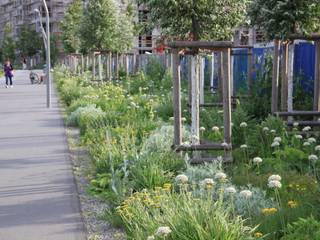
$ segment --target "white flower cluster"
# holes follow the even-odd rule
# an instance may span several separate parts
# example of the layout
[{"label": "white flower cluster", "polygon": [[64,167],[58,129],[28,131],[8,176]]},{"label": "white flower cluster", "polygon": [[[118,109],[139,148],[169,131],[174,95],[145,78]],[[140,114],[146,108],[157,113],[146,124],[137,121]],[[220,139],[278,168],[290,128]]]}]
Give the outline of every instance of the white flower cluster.
[{"label": "white flower cluster", "polygon": [[219,179],[217,180],[222,181],[226,180],[227,176],[225,173],[221,172],[217,172],[215,175],[215,179]]},{"label": "white flower cluster", "polygon": [[211,178],[207,178],[203,180],[202,183],[204,185],[214,185],[215,183],[213,179]]},{"label": "white flower cluster", "polygon": [[316,143],[316,139],[312,137],[308,138],[307,140],[310,144],[315,143]]},{"label": "white flower cluster", "polygon": [[171,227],[159,227],[156,232],[155,235],[161,237],[165,237],[171,233],[173,231],[169,228]]},{"label": "white flower cluster", "polygon": [[147,240],[155,240],[155,238],[152,234],[152,236],[148,236]]},{"label": "white flower cluster", "polygon": [[281,176],[277,175],[271,175],[268,179],[268,187],[274,189],[280,188],[282,187],[281,180]]},{"label": "white flower cluster", "polygon": [[241,128],[246,128],[247,127],[247,123],[245,122],[241,122],[240,125]]},{"label": "white flower cluster", "polygon": [[256,158],[253,158],[253,163],[257,164],[262,163],[263,159],[262,161],[262,158],[258,157],[254,157]]},{"label": "white flower cluster", "polygon": [[199,130],[203,132],[204,131],[206,130],[205,127],[200,127],[200,129]]},{"label": "white flower cluster", "polygon": [[245,144],[244,144],[240,146],[241,149],[245,149],[249,147]]},{"label": "white flower cluster", "polygon": [[301,140],[299,139],[303,139],[303,136],[301,135],[295,135],[295,138]]},{"label": "white flower cluster", "polygon": [[271,132],[269,133],[275,134],[276,132],[277,131],[273,129],[269,131]]},{"label": "white flower cluster", "polygon": [[269,130],[269,128],[268,127],[264,127],[263,130],[264,132],[268,132]]},{"label": "white flower cluster", "polygon": [[175,181],[178,183],[184,184],[188,182],[188,180],[189,180],[187,176],[183,174],[179,174],[181,175],[176,176]]},{"label": "white flower cluster", "polygon": [[306,141],[308,142],[304,142],[303,145],[304,146],[310,146],[311,145],[310,142]]},{"label": "white flower cluster", "polygon": [[298,127],[299,126],[299,122],[294,122],[293,125],[294,127]]},{"label": "white flower cluster", "polygon": [[313,155],[309,155],[308,159],[310,160],[308,161],[315,162],[319,159],[318,158],[317,156],[312,154]]},{"label": "white flower cluster", "polygon": [[307,126],[302,129],[303,132],[307,132],[311,130],[311,127],[309,126]]},{"label": "white flower cluster", "polygon": [[315,147],[315,151],[320,151],[320,145],[318,145]]},{"label": "white flower cluster", "polygon": [[212,126],[212,131],[217,132],[219,131],[219,127],[215,126],[213,128]]},{"label": "white flower cluster", "polygon": [[247,199],[252,197],[252,192],[249,190],[243,190],[242,191],[241,190],[239,194],[242,198],[243,197]]},{"label": "white flower cluster", "polygon": [[276,147],[280,146],[280,143],[278,142],[273,142],[271,145],[271,147]]},{"label": "white flower cluster", "polygon": [[237,192],[235,188],[233,187],[227,187],[226,189],[225,187],[225,192],[228,194],[235,194]]},{"label": "white flower cluster", "polygon": [[273,141],[275,142],[279,142],[279,144],[282,140],[281,137],[275,137]]}]

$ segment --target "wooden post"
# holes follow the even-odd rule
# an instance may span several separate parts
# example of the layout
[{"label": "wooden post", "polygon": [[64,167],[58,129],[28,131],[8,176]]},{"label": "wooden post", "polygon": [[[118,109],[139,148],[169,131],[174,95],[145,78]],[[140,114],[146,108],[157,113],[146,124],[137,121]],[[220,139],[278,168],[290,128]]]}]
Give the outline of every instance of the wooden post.
[{"label": "wooden post", "polygon": [[173,57],[173,70],[174,68],[173,77],[173,89],[174,119],[174,145],[179,147],[182,143],[182,133],[181,112],[181,89],[180,68],[180,58],[178,52],[178,50],[175,50]]},{"label": "wooden post", "polygon": [[212,52],[211,68],[211,72],[210,85],[210,91],[213,92],[214,84],[214,77],[215,67],[214,62],[215,64],[214,52]]},{"label": "wooden post", "polygon": [[86,55],[86,71],[90,70],[89,69],[89,57],[90,56]]},{"label": "wooden post", "polygon": [[205,82],[204,78],[205,72],[205,59],[204,57],[200,57],[200,104],[204,104],[204,88]]},{"label": "wooden post", "polygon": [[272,89],[271,108],[271,112],[274,113],[278,111],[278,107],[279,91],[279,76],[280,58],[280,40],[277,39],[275,40],[274,41],[273,68],[272,85]]},{"label": "wooden post", "polygon": [[288,111],[291,112],[293,111],[293,94],[294,70],[294,39],[291,45],[290,43],[288,55],[289,53],[288,60],[289,58],[288,63],[288,104],[287,102],[288,107]]},{"label": "wooden post", "polygon": [[222,102],[223,100],[222,94],[223,96],[222,80],[222,52],[219,52],[218,55],[218,60],[217,58],[218,62],[218,90],[219,102]]},{"label": "wooden post", "polygon": [[316,111],[320,111],[320,40],[316,40],[318,41],[315,41],[315,70],[314,89],[314,103],[313,110]]},{"label": "wooden post", "polygon": [[83,74],[85,70],[85,66],[84,57],[82,53],[81,56],[81,73]]},{"label": "wooden post", "polygon": [[234,74],[233,76],[234,68],[234,56],[230,56],[230,82],[231,96],[236,96],[234,84]]},{"label": "wooden post", "polygon": [[112,81],[113,77],[113,61],[112,54],[113,53],[109,52],[109,67],[108,65],[109,69],[109,80]]},{"label": "wooden post", "polygon": [[222,51],[223,58],[222,56],[223,64],[223,69],[222,73],[223,77],[222,79],[223,91],[223,98],[224,118],[224,141],[229,144],[231,144],[231,137],[232,133],[231,124],[231,73],[230,62],[231,49],[229,48]]},{"label": "wooden post", "polygon": [[201,58],[198,56],[193,56],[192,59],[192,88],[191,112],[191,132],[192,138],[191,136],[191,141],[193,145],[196,145],[200,143],[200,134],[199,109],[199,80],[200,64]]},{"label": "wooden post", "polygon": [[119,80],[119,55],[120,54],[116,53],[115,58],[115,75],[117,80]]},{"label": "wooden post", "polygon": [[286,42],[283,46],[282,64],[282,68],[281,75],[282,76],[281,80],[281,111],[287,111],[288,105],[287,106],[288,100],[288,50],[289,44],[287,43]]},{"label": "wooden post", "polygon": [[125,55],[125,63],[126,75],[129,76],[129,56],[127,55]]},{"label": "wooden post", "polygon": [[92,58],[92,70],[93,80],[95,80],[96,72],[96,57],[94,52],[93,51]]},{"label": "wooden post", "polygon": [[250,48],[248,50],[248,58],[247,75],[247,83],[249,96],[253,95],[252,94],[252,90],[253,84],[252,80],[253,66],[254,58],[253,54],[253,50],[254,49]]},{"label": "wooden post", "polygon": [[99,80],[102,81],[102,71],[103,71],[102,67],[101,54],[99,54],[98,57],[98,72]]},{"label": "wooden post", "polygon": [[188,102],[191,107],[192,101],[192,67],[193,67],[192,63],[192,59],[193,57],[189,55],[188,57],[187,55],[188,63],[188,74],[187,72],[188,76],[187,75],[188,79]]}]

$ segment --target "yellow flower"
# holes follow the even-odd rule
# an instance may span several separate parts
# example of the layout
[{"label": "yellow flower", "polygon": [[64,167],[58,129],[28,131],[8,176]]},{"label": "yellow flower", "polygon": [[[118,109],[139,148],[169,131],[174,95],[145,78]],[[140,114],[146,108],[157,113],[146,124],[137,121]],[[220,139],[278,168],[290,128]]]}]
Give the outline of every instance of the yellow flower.
[{"label": "yellow flower", "polygon": [[260,232],[257,232],[253,235],[257,238],[259,238],[263,236],[264,235]]},{"label": "yellow flower", "polygon": [[295,208],[299,205],[298,204],[296,201],[292,200],[289,200],[291,201],[287,201],[289,202],[287,203],[290,208]]},{"label": "yellow flower", "polygon": [[169,183],[165,183],[163,186],[164,189],[166,190],[170,190],[172,186],[173,185]]},{"label": "yellow flower", "polygon": [[275,208],[264,208],[260,211],[265,215],[271,215],[277,212],[278,210]]}]

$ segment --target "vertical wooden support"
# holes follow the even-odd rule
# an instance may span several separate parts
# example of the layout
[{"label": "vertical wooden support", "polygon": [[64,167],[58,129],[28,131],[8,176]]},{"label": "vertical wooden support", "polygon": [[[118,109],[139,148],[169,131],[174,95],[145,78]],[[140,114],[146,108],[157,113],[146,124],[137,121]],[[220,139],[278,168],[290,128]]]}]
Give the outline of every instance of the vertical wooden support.
[{"label": "vertical wooden support", "polygon": [[223,58],[222,56],[223,64],[223,76],[222,80],[223,90],[223,98],[224,118],[224,141],[229,144],[231,144],[231,137],[232,133],[231,124],[231,71],[230,62],[231,49],[229,48],[222,51]]},{"label": "vertical wooden support", "polygon": [[222,98],[223,93],[222,82],[222,67],[223,69],[222,62],[222,52],[219,52],[218,55],[218,60],[217,58],[218,62],[218,90],[219,102],[222,102],[223,100],[223,96]]},{"label": "vertical wooden support", "polygon": [[89,57],[87,54],[86,59],[86,69],[84,70],[88,71],[89,69]]},{"label": "vertical wooden support", "polygon": [[276,39],[275,41],[274,39],[274,47],[273,62],[273,66],[272,85],[272,89],[271,108],[271,112],[274,113],[278,111],[279,91],[279,77],[280,57],[280,40]]},{"label": "vertical wooden support", "polygon": [[291,112],[293,111],[293,94],[294,70],[294,41],[289,45],[288,58],[289,59],[288,62],[288,101],[287,105],[288,107],[288,111]]},{"label": "vertical wooden support", "polygon": [[83,54],[81,54],[81,73],[83,74],[85,70],[85,63]]},{"label": "vertical wooden support", "polygon": [[288,54],[289,44],[287,43],[286,42],[283,46],[282,61],[281,81],[281,111],[287,111],[288,109],[287,110],[288,104],[287,106],[288,100]]},{"label": "vertical wooden support", "polygon": [[205,73],[205,59],[204,57],[200,57],[200,104],[204,104],[205,100],[204,97],[205,93],[204,95],[204,91],[205,79],[204,81]]},{"label": "vertical wooden support", "polygon": [[138,54],[134,53],[133,58],[133,64],[132,62],[133,68],[133,72],[136,73],[137,71],[137,63],[136,65],[137,59],[137,55]]},{"label": "vertical wooden support", "polygon": [[211,92],[213,92],[214,86],[214,81],[215,65],[215,55],[213,51],[212,53],[211,68],[210,84],[210,88]]},{"label": "vertical wooden support", "polygon": [[96,57],[94,52],[93,51],[92,58],[92,70],[93,80],[95,80],[96,72]]},{"label": "vertical wooden support", "polygon": [[253,95],[252,94],[253,83],[252,80],[253,66],[254,58],[253,54],[253,50],[254,49],[250,48],[248,50],[248,55],[247,72],[247,83],[249,96]]},{"label": "vertical wooden support", "polygon": [[191,103],[192,99],[192,66],[193,68],[192,61],[192,56],[188,55],[190,56],[187,56],[188,65],[188,69],[186,70],[188,70],[187,75],[188,73],[187,79],[188,77],[188,102],[191,107],[192,101]]},{"label": "vertical wooden support", "polygon": [[174,145],[179,147],[182,143],[182,133],[181,112],[181,89],[180,68],[180,58],[178,52],[178,50],[175,50],[173,57],[173,67],[174,71],[173,74],[173,93],[174,123]]},{"label": "vertical wooden support", "polygon": [[315,70],[314,89],[314,103],[313,110],[316,111],[320,111],[320,42],[319,40],[315,42]]},{"label": "vertical wooden support", "polygon": [[129,56],[127,55],[125,55],[125,63],[126,75],[129,76],[129,71],[130,73],[129,66]]},{"label": "vertical wooden support", "polygon": [[113,77],[113,63],[112,54],[110,51],[108,55],[109,60],[108,64],[109,70],[109,80],[112,81]]},{"label": "vertical wooden support", "polygon": [[101,54],[99,54],[98,57],[98,72],[99,80],[102,81],[103,80],[102,73],[103,69],[102,64]]},{"label": "vertical wooden support", "polygon": [[120,54],[116,53],[115,58],[115,76],[118,81],[119,79],[119,55]]},{"label": "vertical wooden support", "polygon": [[230,56],[230,82],[231,96],[236,96],[234,82],[234,74],[233,76],[234,70],[234,56]]},{"label": "vertical wooden support", "polygon": [[201,58],[198,56],[193,56],[192,59],[192,90],[191,111],[191,133],[192,135],[191,140],[192,144],[196,145],[200,143],[200,133],[199,108],[199,81],[200,64]]}]

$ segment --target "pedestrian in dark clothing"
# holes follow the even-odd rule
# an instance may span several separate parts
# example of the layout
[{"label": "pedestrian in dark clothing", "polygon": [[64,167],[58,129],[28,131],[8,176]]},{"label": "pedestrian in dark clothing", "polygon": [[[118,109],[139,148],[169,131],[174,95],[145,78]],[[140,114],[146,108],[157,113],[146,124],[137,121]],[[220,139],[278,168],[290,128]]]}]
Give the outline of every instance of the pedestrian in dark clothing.
[{"label": "pedestrian in dark clothing", "polygon": [[13,67],[9,60],[8,59],[4,65],[4,71],[6,82],[6,88],[10,87],[9,86],[9,82],[10,84],[11,89],[13,86],[13,80],[12,82],[13,74]]}]

